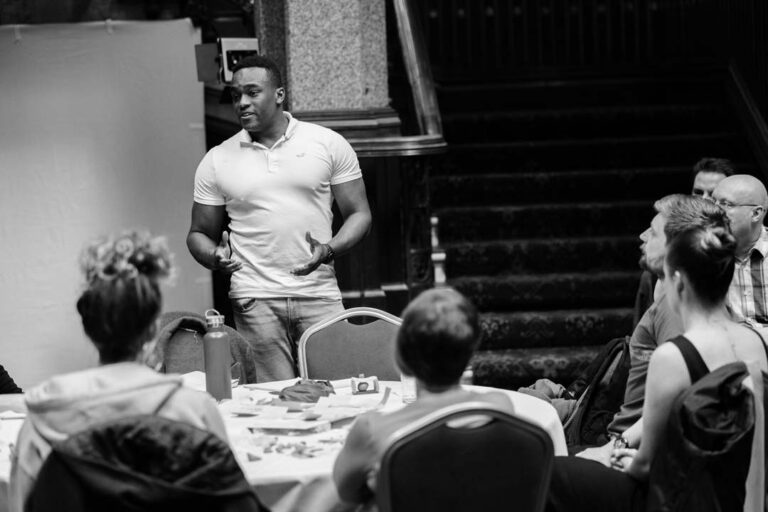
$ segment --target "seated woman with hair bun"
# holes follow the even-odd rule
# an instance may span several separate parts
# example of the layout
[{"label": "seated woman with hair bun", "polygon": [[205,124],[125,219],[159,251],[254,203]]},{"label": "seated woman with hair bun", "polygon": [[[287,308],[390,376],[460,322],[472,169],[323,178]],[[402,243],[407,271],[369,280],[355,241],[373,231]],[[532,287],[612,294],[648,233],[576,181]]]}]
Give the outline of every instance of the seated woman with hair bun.
[{"label": "seated woman with hair bun", "polygon": [[[729,231],[721,226],[688,229],[668,241],[664,270],[665,295],[671,309],[681,316],[685,333],[657,347],[650,359],[642,418],[618,439],[611,458],[611,469],[595,461],[574,457],[556,457],[546,511],[613,511],[676,510],[741,510],[753,512],[761,511],[765,490],[752,483],[763,467],[764,458],[759,449],[758,421],[751,426],[739,414],[745,411],[756,411],[756,399],[764,382],[756,382],[753,376],[767,370],[765,339],[748,324],[734,321],[726,306],[726,298],[734,272],[736,243]],[[743,388],[759,391],[741,402]],[[737,393],[725,377],[736,375]],[[742,365],[730,365],[738,362],[748,363],[753,369],[748,374]]]},{"label": "seated woman with hair bun", "polygon": [[26,392],[28,414],[13,451],[10,495],[11,511],[21,511],[43,463],[50,452],[51,445],[95,424],[130,416],[151,414],[183,422],[215,434],[226,442],[225,426],[214,401],[208,394],[183,387],[180,376],[158,374],[144,363],[145,355],[152,353],[156,322],[162,307],[161,281],[169,276],[173,270],[171,256],[162,238],[153,238],[148,233],[127,232],[118,236],[106,237],[87,246],[81,255],[81,265],[85,280],[85,288],[76,304],[84,330],[98,351],[100,366],[54,377]]}]

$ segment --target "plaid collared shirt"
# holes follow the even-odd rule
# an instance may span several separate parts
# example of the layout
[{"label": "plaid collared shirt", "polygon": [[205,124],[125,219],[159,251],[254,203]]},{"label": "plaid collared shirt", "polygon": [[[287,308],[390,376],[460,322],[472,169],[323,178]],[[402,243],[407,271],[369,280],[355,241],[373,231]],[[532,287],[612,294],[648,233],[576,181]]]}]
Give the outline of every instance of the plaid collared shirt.
[{"label": "plaid collared shirt", "polygon": [[741,261],[737,260],[735,265],[734,276],[729,289],[728,296],[729,307],[736,317],[747,320],[751,323],[768,326],[768,256],[768,230],[763,226],[763,232],[746,258]]}]

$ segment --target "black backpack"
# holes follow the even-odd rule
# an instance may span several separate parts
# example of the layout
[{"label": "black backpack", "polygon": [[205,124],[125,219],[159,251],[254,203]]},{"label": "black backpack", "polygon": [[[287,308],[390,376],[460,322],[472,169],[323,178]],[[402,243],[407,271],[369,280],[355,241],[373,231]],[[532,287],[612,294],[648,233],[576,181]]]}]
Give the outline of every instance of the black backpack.
[{"label": "black backpack", "polygon": [[605,444],[608,440],[607,427],[622,405],[630,367],[629,336],[614,339],[607,343],[593,361],[567,389],[578,400],[575,410],[564,424],[567,446],[595,446]]}]

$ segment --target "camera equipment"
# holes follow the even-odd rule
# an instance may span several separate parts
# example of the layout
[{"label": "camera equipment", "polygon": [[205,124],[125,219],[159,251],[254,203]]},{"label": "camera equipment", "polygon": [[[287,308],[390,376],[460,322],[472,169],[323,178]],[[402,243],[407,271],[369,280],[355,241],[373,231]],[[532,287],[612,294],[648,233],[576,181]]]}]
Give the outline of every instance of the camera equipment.
[{"label": "camera equipment", "polygon": [[197,67],[198,81],[203,82],[210,82],[217,81],[228,85],[232,79],[232,68],[242,59],[248,56],[259,54],[259,43],[257,38],[219,38],[216,43],[209,43],[196,45],[195,50]]},{"label": "camera equipment", "polygon": [[357,378],[351,378],[351,382],[352,394],[356,394],[377,393],[379,390],[379,382],[377,376],[367,377],[361,375]]}]

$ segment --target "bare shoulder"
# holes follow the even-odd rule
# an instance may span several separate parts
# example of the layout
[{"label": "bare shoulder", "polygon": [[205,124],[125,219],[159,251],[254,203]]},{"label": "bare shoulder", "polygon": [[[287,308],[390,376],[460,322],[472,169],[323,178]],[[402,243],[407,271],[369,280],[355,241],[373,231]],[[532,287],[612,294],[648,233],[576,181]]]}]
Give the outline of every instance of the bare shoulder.
[{"label": "bare shoulder", "polygon": [[739,359],[745,361],[760,361],[765,369],[768,364],[766,358],[765,337],[767,332],[759,332],[749,326],[742,324],[734,324],[730,329],[730,333],[731,338],[734,343],[734,348]]},{"label": "bare shoulder", "polygon": [[685,362],[682,354],[678,347],[673,343],[664,343],[655,349],[650,360],[651,365],[655,364],[658,367],[670,368],[675,367],[685,367]]},{"label": "bare shoulder", "polygon": [[657,348],[653,353],[650,360],[647,381],[647,387],[652,387],[661,390],[665,389],[669,390],[682,388],[690,384],[690,378],[687,366],[684,358],[678,347],[673,343],[664,343]]}]

